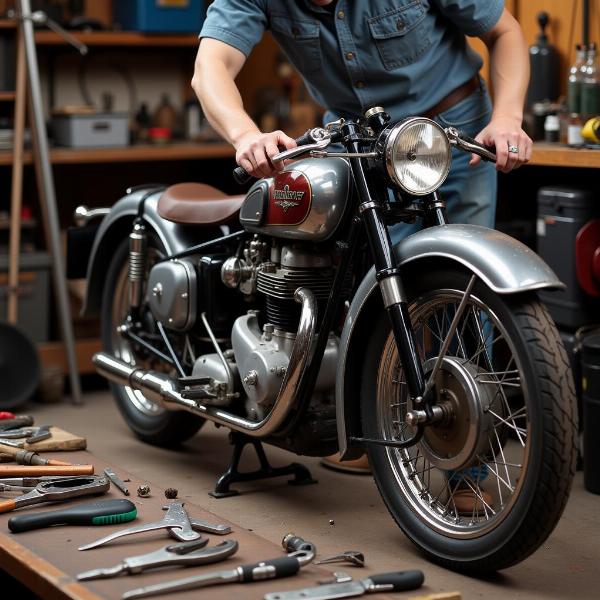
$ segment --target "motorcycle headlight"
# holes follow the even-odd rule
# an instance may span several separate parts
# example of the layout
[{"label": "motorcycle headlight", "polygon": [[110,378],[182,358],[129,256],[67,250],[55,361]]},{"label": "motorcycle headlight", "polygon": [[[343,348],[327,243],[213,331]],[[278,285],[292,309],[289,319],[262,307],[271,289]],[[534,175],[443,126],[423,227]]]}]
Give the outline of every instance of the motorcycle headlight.
[{"label": "motorcycle headlight", "polygon": [[425,118],[410,118],[395,125],[389,130],[384,151],[387,172],[392,181],[405,191],[413,195],[424,195],[435,191],[445,180],[449,172],[451,161],[451,151],[448,139],[443,129],[436,122]]}]

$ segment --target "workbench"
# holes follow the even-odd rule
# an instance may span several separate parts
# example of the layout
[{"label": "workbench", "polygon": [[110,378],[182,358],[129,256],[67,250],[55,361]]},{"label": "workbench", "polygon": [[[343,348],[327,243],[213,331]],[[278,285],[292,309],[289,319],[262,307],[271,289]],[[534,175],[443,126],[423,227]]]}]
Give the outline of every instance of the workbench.
[{"label": "workbench", "polygon": [[[109,465],[86,451],[44,453],[44,457],[62,459],[73,463],[94,464],[96,474],[101,474],[104,468],[111,466],[121,479],[129,479],[130,500],[137,506],[138,516],[135,521],[114,526],[60,526],[14,534],[8,532],[7,523],[11,516],[32,511],[46,511],[100,499],[125,498],[113,484],[107,494],[99,497],[85,497],[60,505],[40,504],[0,515],[0,569],[10,574],[43,600],[96,600],[105,598],[118,600],[125,591],[152,584],[215,571],[234,568],[239,565],[285,555],[283,549],[237,524],[231,523],[201,508],[202,497],[189,502],[187,498],[181,498],[190,517],[202,519],[214,523],[224,523],[231,526],[233,532],[227,536],[209,535],[209,547],[225,539],[236,539],[239,544],[238,552],[223,562],[197,567],[159,569],[136,575],[123,575],[115,578],[78,582],[75,576],[81,572],[100,567],[109,567],[117,564],[126,557],[146,553],[176,542],[165,530],[140,534],[117,540],[102,547],[86,551],[78,551],[78,547],[118,530],[138,524],[160,520],[164,514],[162,507],[168,503],[161,488],[152,482],[146,482],[122,470],[116,465]],[[265,593],[316,586],[318,580],[329,579],[333,570],[344,570],[357,579],[362,579],[379,570],[335,564],[324,568],[311,565],[303,568],[298,575],[289,578],[245,584],[229,584],[173,593],[155,597],[182,600],[262,599]],[[139,498],[135,493],[141,483],[149,483],[151,490],[150,498]],[[386,594],[369,594],[368,598],[392,600],[393,596]],[[423,588],[412,592],[411,596],[426,592]],[[282,530],[281,537],[290,532]]]}]

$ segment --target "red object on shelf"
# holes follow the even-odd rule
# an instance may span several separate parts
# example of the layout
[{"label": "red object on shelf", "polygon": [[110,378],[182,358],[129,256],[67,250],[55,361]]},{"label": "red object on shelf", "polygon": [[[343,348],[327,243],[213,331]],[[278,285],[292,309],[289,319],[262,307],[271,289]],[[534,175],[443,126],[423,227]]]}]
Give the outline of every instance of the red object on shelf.
[{"label": "red object on shelf", "polygon": [[596,219],[588,222],[580,229],[576,237],[576,251],[575,258],[577,279],[582,289],[587,293],[593,296],[600,296],[600,220]]},{"label": "red object on shelf", "polygon": [[32,219],[32,209],[30,206],[24,205],[21,210],[21,219],[24,221],[28,221]]},{"label": "red object on shelf", "polygon": [[172,136],[172,130],[169,128],[153,127],[148,130],[148,136],[151,141],[160,143],[170,141]]}]

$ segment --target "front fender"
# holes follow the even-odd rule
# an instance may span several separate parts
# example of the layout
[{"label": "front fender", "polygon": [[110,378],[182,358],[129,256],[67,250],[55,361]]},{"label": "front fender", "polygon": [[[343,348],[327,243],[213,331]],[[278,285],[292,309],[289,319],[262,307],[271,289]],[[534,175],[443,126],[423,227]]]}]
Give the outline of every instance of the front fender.
[{"label": "front fender", "polygon": [[186,227],[163,219],[158,215],[157,208],[158,200],[162,192],[160,189],[148,197],[149,189],[142,189],[123,197],[114,204],[110,212],[102,221],[94,240],[87,269],[87,291],[82,311],[83,316],[99,314],[101,302],[103,284],[115,249],[122,241],[128,237],[132,227],[132,223],[138,213],[140,203],[145,197],[143,218],[149,226],[157,235],[168,254],[175,254],[188,248],[198,241],[198,228]]},{"label": "front fender", "polygon": [[[541,289],[561,289],[565,287],[546,263],[534,252],[523,244],[501,232],[476,225],[452,224],[424,229],[402,240],[394,249],[401,266],[432,258],[455,261],[470,270],[497,294],[512,294]],[[360,455],[361,449],[349,448],[348,437],[361,435],[359,396],[360,387],[353,376],[358,373],[373,314],[384,309],[373,267],[366,275],[353,298],[344,326],[340,342],[340,352],[336,374],[336,408],[340,451],[343,459],[350,459]]]}]

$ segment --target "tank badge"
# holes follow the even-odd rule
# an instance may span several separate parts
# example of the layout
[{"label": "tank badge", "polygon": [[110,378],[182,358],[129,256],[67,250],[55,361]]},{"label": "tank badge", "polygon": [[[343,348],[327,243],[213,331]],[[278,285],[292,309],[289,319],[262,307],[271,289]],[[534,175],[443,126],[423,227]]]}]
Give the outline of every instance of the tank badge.
[{"label": "tank badge", "polygon": [[269,201],[269,215],[266,225],[298,225],[306,219],[310,211],[312,198],[311,187],[306,175],[299,171],[292,170],[279,173],[275,175],[270,186]]}]

